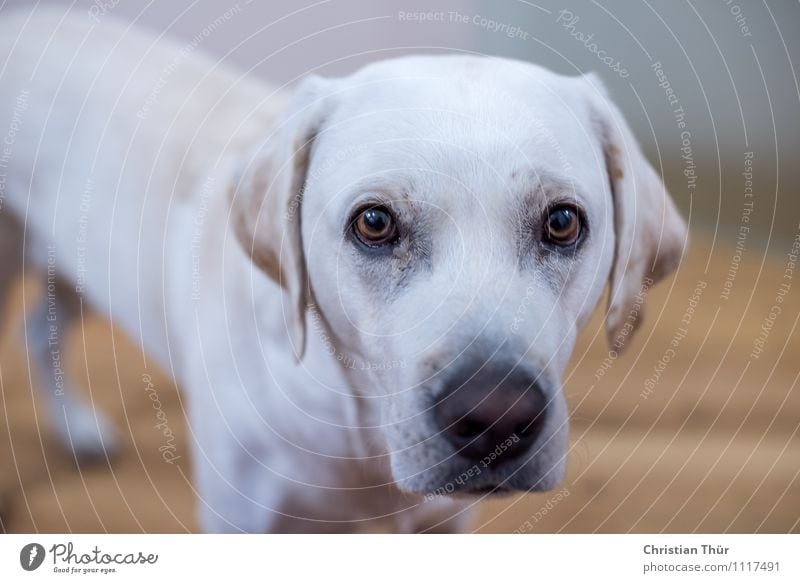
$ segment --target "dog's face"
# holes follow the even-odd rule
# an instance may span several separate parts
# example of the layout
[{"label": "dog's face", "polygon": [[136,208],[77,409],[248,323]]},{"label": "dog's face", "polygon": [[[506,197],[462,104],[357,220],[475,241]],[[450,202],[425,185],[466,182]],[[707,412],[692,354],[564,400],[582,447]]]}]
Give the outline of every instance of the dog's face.
[{"label": "dog's face", "polygon": [[685,228],[659,180],[637,148],[621,118],[590,78],[564,78],[520,62],[470,57],[415,57],[377,63],[342,81],[308,80],[299,90],[285,123],[244,173],[239,233],[254,260],[286,288],[293,306],[292,327],[295,348],[302,352],[305,334],[316,333],[302,321],[309,304],[315,320],[335,342],[335,351],[357,392],[370,404],[383,434],[398,486],[416,492],[468,493],[550,489],[563,477],[567,448],[567,412],[560,381],[576,337],[610,280],[609,336],[620,349],[636,324],[643,288],[675,268],[684,244]]}]

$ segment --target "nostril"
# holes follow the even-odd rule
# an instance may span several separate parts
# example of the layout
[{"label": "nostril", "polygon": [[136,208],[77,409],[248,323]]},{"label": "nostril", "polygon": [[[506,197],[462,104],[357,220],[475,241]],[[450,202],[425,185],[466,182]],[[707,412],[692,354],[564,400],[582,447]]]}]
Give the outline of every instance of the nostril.
[{"label": "nostril", "polygon": [[533,428],[535,424],[535,420],[530,420],[530,421],[518,424],[514,428],[514,433],[523,438],[533,434],[534,432]]},{"label": "nostril", "polygon": [[489,428],[486,424],[474,419],[463,419],[454,423],[452,430],[455,435],[462,438],[472,438],[477,437],[484,433]]},{"label": "nostril", "polygon": [[532,415],[517,423],[513,427],[513,433],[522,438],[528,438],[535,437],[539,432],[544,420],[544,410],[539,410],[532,413]]}]

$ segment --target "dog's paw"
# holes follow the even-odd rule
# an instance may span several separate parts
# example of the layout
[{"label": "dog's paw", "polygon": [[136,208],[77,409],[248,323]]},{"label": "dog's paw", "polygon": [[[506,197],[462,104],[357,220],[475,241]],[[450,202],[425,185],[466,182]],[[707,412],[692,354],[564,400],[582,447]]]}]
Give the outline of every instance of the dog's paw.
[{"label": "dog's paw", "polygon": [[73,455],[80,461],[102,460],[115,454],[119,448],[119,439],[115,429],[102,412],[76,400],[66,399],[62,402],[61,410],[56,412],[55,426],[57,435],[62,446],[68,453]]}]

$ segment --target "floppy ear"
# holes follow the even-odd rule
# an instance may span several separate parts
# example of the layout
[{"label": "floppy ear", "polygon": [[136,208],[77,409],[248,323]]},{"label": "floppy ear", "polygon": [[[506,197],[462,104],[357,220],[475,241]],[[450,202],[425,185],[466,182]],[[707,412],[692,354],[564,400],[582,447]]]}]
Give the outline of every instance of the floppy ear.
[{"label": "floppy ear", "polygon": [[587,80],[591,87],[594,122],[602,144],[613,201],[615,237],[615,255],[611,275],[606,330],[609,343],[620,352],[641,321],[642,303],[650,287],[671,273],[678,267],[688,241],[687,226],[675,206],[661,179],[644,156],[620,112],[610,101],[596,78],[590,75]]},{"label": "floppy ear", "polygon": [[236,235],[243,249],[256,265],[285,290],[289,298],[289,318],[287,323],[296,358],[301,360],[305,347],[305,311],[308,294],[308,282],[303,251],[301,227],[301,207],[310,153],[314,139],[325,117],[327,102],[324,98],[326,81],[314,76],[305,79],[299,84],[284,116],[266,139],[245,162],[231,190],[231,202]]}]

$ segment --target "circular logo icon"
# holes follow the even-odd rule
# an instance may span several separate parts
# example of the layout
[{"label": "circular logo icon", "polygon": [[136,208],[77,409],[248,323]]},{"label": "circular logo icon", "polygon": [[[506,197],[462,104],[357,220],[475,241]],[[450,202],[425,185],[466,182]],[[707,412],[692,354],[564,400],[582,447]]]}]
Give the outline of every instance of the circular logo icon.
[{"label": "circular logo icon", "polygon": [[37,543],[30,543],[23,547],[20,553],[20,563],[23,569],[27,571],[32,571],[41,566],[45,558],[45,550],[43,546]]}]

